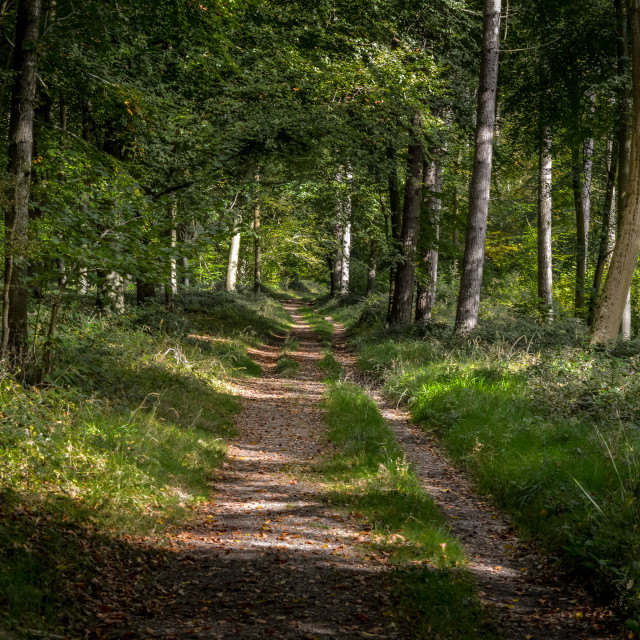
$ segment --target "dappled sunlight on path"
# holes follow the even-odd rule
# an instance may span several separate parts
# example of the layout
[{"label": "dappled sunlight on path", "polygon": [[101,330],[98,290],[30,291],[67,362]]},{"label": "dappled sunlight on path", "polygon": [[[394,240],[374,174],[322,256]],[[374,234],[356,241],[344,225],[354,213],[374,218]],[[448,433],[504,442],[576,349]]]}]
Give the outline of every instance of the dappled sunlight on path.
[{"label": "dappled sunlight on path", "polygon": [[413,635],[397,628],[391,617],[383,562],[367,555],[357,543],[367,540],[368,532],[359,530],[356,519],[327,507],[326,488],[305,476],[305,469],[331,448],[324,435],[319,404],[325,388],[316,365],[322,356],[318,340],[296,312],[296,305],[285,305],[297,323],[292,332],[296,350],[285,355],[301,365],[293,378],[276,375],[279,346],[269,346],[251,350],[251,355],[263,368],[263,377],[239,379],[233,388],[243,398],[244,412],[236,419],[239,435],[230,445],[228,459],[213,480],[216,490],[215,501],[198,510],[198,524],[180,532],[170,566],[157,571],[148,602],[120,633],[119,637],[206,638],[409,638]]}]

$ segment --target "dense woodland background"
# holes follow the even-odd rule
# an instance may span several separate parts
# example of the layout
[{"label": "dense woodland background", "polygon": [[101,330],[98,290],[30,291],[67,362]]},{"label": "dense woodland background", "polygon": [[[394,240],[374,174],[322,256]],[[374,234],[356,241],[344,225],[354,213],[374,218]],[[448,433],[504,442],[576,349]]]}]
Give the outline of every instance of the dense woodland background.
[{"label": "dense woodland background", "polygon": [[[636,616],[640,581],[638,516],[638,378],[640,278],[636,268],[640,226],[640,18],[638,0],[439,0],[193,1],[2,0],[0,11],[4,67],[0,71],[0,128],[6,167],[1,189],[5,220],[0,444],[0,514],[23,514],[0,525],[6,540],[29,540],[44,518],[58,542],[39,558],[15,555],[0,576],[0,587],[16,584],[16,575],[46,575],[45,584],[0,597],[13,620],[21,606],[46,628],[51,628],[58,581],[69,578],[55,563],[69,520],[98,538],[134,528],[156,531],[159,514],[191,503],[170,490],[157,494],[158,477],[189,487],[195,502],[207,489],[205,469],[220,462],[230,417],[240,407],[223,385],[228,376],[257,374],[245,348],[286,329],[289,320],[273,296],[298,295],[318,299],[350,328],[361,368],[400,400],[411,401],[416,418],[440,430],[453,457],[476,472],[480,485],[567,566]],[[100,516],[82,510],[92,503],[103,505]],[[94,570],[74,564],[75,576]],[[108,461],[114,446],[123,459]]]},{"label": "dense woodland background", "polygon": [[[164,290],[169,309],[180,286],[222,286],[230,291],[304,277],[330,286],[333,295],[390,290],[389,322],[411,322],[415,285],[417,321],[430,321],[434,309],[447,317],[445,308],[460,286],[459,315],[466,304],[477,307],[482,280],[485,294],[504,309],[543,317],[574,315],[590,322],[593,316],[616,236],[616,211],[622,211],[630,159],[631,31],[625,2],[85,3],[83,6],[65,2],[4,2],[5,59],[2,93],[11,177],[31,167],[30,185],[8,178],[4,351],[23,352],[35,337],[52,344],[56,322],[45,321],[53,302],[46,296],[58,291],[51,317],[73,292],[95,295],[97,307],[122,313],[124,292],[135,289],[138,304]],[[500,83],[497,93],[483,84],[476,110],[481,48],[487,53],[495,83],[499,47]],[[26,296],[45,298],[38,321],[51,329],[26,327]],[[637,325],[636,283],[625,314],[623,336],[629,338]],[[490,145],[482,152],[474,136],[484,125],[491,139],[497,97],[493,172]],[[490,152],[476,184],[471,172],[474,153]],[[51,344],[42,351],[42,376],[51,368]],[[489,228],[475,209],[489,198]],[[466,333],[477,320],[458,318],[456,331]],[[25,116],[33,108],[33,143]],[[469,268],[463,263],[466,230]]]}]

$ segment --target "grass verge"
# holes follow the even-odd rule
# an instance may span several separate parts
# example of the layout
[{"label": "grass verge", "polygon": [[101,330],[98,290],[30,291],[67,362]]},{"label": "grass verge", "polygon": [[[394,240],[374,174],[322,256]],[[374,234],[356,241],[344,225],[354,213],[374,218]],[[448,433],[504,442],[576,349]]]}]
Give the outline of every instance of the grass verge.
[{"label": "grass verge", "polygon": [[472,577],[464,568],[466,560],[462,546],[451,536],[437,507],[423,489],[373,400],[359,386],[339,382],[330,385],[324,401],[325,417],[329,438],[339,450],[321,463],[319,470],[330,485],[330,500],[334,505],[348,508],[366,520],[371,528],[369,546],[393,566],[391,578],[394,585],[398,614],[412,623],[418,638],[495,638],[490,621],[478,602]]},{"label": "grass verge", "polygon": [[628,342],[608,352],[587,347],[584,328],[571,318],[557,318],[551,325],[540,325],[521,317],[482,324],[470,339],[455,339],[448,325],[414,326],[401,333],[382,330],[380,320],[366,324],[368,301],[335,310],[353,328],[352,341],[359,351],[358,366],[367,374],[378,379],[394,400],[408,403],[415,421],[437,434],[453,461],[471,472],[479,489],[507,511],[523,533],[536,540],[562,567],[629,615],[640,616],[640,433],[638,429],[640,410],[640,360],[638,343]]},{"label": "grass verge", "polygon": [[[0,638],[54,634],[79,638],[88,627],[86,617],[99,601],[106,618],[114,594],[125,595],[141,566],[164,562],[157,548],[171,545],[171,530],[190,519],[194,509],[209,496],[212,473],[226,455],[225,438],[234,432],[231,419],[242,407],[226,385],[231,376],[258,374],[260,370],[247,355],[247,347],[287,325],[288,314],[270,299],[200,294],[187,314],[170,314],[153,305],[116,317],[97,318],[89,308],[67,307],[57,343],[56,371],[45,388],[22,387],[5,374],[0,382]],[[260,318],[257,329],[231,329],[238,318],[250,314]]]}]

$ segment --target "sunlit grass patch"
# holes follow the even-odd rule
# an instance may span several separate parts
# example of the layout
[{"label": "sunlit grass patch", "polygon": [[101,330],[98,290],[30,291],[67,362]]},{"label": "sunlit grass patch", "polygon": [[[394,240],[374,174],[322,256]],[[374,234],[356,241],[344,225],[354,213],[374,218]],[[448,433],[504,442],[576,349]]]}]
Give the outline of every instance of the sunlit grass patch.
[{"label": "sunlit grass patch", "polygon": [[329,348],[323,348],[323,358],[318,362],[318,366],[327,374],[327,379],[332,380],[338,380],[343,373],[343,367],[335,358],[331,349]]},{"label": "sunlit grass patch", "polygon": [[295,375],[298,371],[300,367],[300,363],[297,361],[292,359],[285,356],[282,356],[277,360],[275,370],[276,373],[284,377],[290,377]]},{"label": "sunlit grass patch", "polygon": [[[258,343],[272,331],[288,327],[289,317],[273,300],[201,295],[192,316],[165,313],[161,308],[150,305],[119,317],[97,317],[79,304],[68,309],[56,343],[55,369],[43,388],[24,388],[7,377],[0,380],[0,637],[6,628],[10,637],[17,637],[19,627],[66,637],[68,629],[92,607],[77,601],[79,593],[95,599],[120,575],[119,565],[142,562],[138,558],[169,542],[175,527],[189,522],[197,505],[211,497],[213,472],[226,455],[225,438],[235,433],[231,418],[241,409],[240,401],[231,394],[229,383],[234,376],[260,374],[260,368],[248,357],[247,346]],[[265,314],[256,331],[232,327],[246,309]]]},{"label": "sunlit grass patch", "polygon": [[309,324],[320,340],[323,347],[330,347],[334,328],[332,323],[325,319],[324,315],[317,312],[312,308],[308,306],[300,306],[300,311],[306,323]]},{"label": "sunlit grass patch", "polygon": [[[418,621],[419,637],[429,638],[492,637],[487,625],[488,621],[474,593],[473,582],[464,567],[467,561],[462,546],[448,531],[444,518],[431,498],[424,490],[376,405],[360,387],[346,383],[333,383],[329,388],[324,401],[328,438],[337,446],[337,452],[325,459],[318,467],[329,485],[331,503],[348,508],[367,521],[370,527],[369,546],[388,559],[394,569],[392,574],[401,614]],[[453,619],[463,607],[466,613],[453,623]]]}]

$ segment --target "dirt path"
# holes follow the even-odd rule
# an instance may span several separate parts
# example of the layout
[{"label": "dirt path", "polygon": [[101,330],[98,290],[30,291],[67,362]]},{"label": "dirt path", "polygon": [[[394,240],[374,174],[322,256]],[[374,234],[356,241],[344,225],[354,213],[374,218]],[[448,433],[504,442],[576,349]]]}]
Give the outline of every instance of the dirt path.
[{"label": "dirt path", "polygon": [[279,352],[277,345],[253,351],[252,356],[264,369],[263,377],[237,381],[236,392],[244,398],[244,410],[236,421],[240,436],[230,445],[229,458],[216,478],[216,500],[201,511],[202,523],[178,535],[182,544],[167,566],[156,571],[144,604],[139,604],[117,635],[121,637],[202,638],[388,638],[411,638],[395,626],[389,613],[384,571],[374,558],[364,557],[357,544],[364,539],[356,521],[328,509],[322,487],[309,482],[297,482],[290,471],[303,468],[323,454],[327,446],[318,403],[325,389],[315,363],[322,357],[318,340],[300,318],[295,305],[286,305],[296,322],[291,336],[300,342],[299,351],[286,354],[302,365],[294,378],[279,377],[274,371]]},{"label": "dirt path", "polygon": [[[495,611],[500,621],[499,628],[506,638],[517,640],[543,639],[548,640],[620,638],[619,634],[611,631],[611,612],[595,606],[587,595],[575,585],[569,585],[550,565],[549,560],[536,553],[518,538],[506,518],[496,512],[488,500],[476,495],[465,477],[449,463],[433,439],[411,422],[407,411],[394,406],[377,391],[370,388],[369,392],[379,406],[426,489],[448,518],[452,532],[462,541],[471,560],[470,569],[475,576],[483,603]],[[344,327],[334,322],[334,356],[345,367],[346,375],[362,384],[362,379],[355,368],[355,357],[346,347]]]}]

